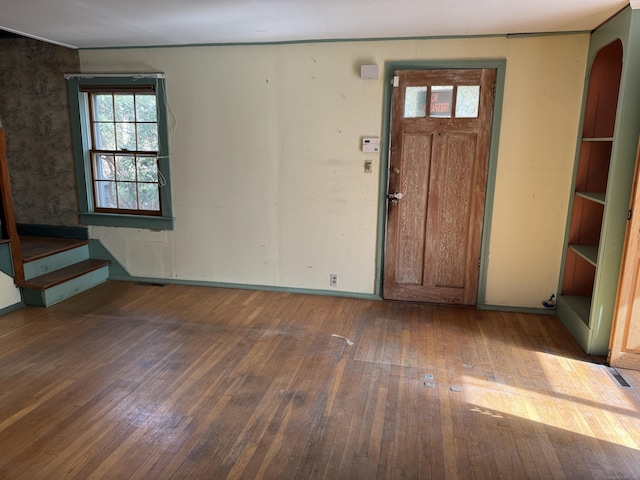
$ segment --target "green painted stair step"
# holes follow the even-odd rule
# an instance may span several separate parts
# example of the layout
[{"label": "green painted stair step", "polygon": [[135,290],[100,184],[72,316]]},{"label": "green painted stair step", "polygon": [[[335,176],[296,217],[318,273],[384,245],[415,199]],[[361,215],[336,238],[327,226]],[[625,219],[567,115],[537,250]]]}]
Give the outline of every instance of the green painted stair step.
[{"label": "green painted stair step", "polygon": [[87,259],[28,280],[19,285],[22,289],[24,304],[35,306],[49,306],[95,286],[107,280],[109,275],[109,260]]}]

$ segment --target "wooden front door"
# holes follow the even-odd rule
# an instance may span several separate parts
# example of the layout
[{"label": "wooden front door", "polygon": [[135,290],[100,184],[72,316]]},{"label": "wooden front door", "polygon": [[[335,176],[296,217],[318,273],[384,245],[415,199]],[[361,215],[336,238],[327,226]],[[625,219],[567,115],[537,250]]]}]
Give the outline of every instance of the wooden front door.
[{"label": "wooden front door", "polygon": [[640,159],[640,144],[636,161],[636,169],[630,205],[631,218],[628,223],[622,260],[622,264],[609,351],[609,365],[616,367],[640,370],[640,190],[638,186],[640,171],[639,165]]},{"label": "wooden front door", "polygon": [[395,71],[392,107],[387,222],[384,270],[383,296],[390,299],[471,305],[476,304],[488,159],[495,84],[495,69],[458,70]]}]

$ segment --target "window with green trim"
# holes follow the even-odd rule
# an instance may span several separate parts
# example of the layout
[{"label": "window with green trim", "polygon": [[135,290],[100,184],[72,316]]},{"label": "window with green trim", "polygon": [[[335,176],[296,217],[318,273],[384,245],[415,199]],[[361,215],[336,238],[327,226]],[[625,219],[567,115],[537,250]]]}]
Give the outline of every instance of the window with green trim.
[{"label": "window with green trim", "polygon": [[81,222],[85,224],[161,229],[172,229],[168,144],[164,76],[157,74],[144,74],[132,76],[104,76],[72,75],[68,76],[77,173]]}]

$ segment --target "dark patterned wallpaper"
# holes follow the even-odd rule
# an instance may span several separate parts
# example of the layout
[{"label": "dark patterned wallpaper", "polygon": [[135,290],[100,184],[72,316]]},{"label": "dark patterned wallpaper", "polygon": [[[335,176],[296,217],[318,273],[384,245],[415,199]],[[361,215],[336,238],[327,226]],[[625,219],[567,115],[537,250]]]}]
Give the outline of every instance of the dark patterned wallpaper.
[{"label": "dark patterned wallpaper", "polygon": [[78,226],[78,209],[67,90],[64,73],[80,72],[78,51],[26,38],[0,39],[0,115],[7,139],[7,152],[16,220],[19,223]]}]

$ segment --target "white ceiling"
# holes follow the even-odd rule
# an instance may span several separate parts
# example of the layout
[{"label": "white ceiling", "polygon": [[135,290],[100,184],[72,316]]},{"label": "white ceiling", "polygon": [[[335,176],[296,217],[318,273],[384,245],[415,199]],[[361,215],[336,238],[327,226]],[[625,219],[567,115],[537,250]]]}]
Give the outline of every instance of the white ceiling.
[{"label": "white ceiling", "polygon": [[128,46],[148,46],[226,43],[250,43],[334,39],[421,37],[579,31],[591,30],[629,4],[628,0],[102,0],[1,0],[0,28],[50,42],[77,48]]}]

